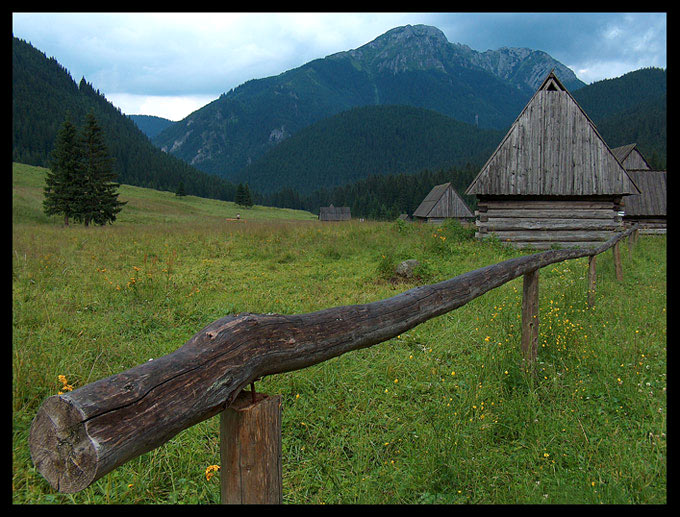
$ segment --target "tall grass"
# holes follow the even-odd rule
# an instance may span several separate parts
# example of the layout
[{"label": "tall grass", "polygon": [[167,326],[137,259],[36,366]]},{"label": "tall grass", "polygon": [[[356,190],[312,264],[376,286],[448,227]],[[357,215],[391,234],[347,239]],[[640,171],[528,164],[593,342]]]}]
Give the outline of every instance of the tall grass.
[{"label": "tall grass", "polygon": [[[424,323],[392,340],[298,371],[268,377],[257,383],[258,391],[283,395],[283,494],[285,503],[529,503],[666,503],[666,237],[642,236],[630,255],[623,245],[624,281],[616,282],[611,252],[599,256],[596,307],[586,307],[587,259],[578,259],[546,267],[540,271],[539,353],[534,373],[521,368],[520,337],[521,278],[512,281],[447,314]],[[64,226],[39,212],[41,169],[15,165],[12,259],[12,366],[13,454],[12,487],[14,503],[219,503],[219,473],[208,481],[204,471],[219,460],[217,417],[187,429],[162,446],[131,461],[74,495],[56,494],[31,463],[27,440],[31,420],[44,399],[65,388],[61,374],[73,389],[174,351],[205,325],[231,312],[302,313],[339,305],[364,303],[389,297],[424,282],[431,283],[521,254],[494,243],[478,243],[454,224],[437,228],[397,223],[318,223],[308,214],[258,208],[260,220],[228,221],[233,205],[213,201],[176,199],[173,194],[122,188],[138,212],[107,227]],[[419,276],[406,282],[390,276],[390,266],[410,257],[420,261]]]}]

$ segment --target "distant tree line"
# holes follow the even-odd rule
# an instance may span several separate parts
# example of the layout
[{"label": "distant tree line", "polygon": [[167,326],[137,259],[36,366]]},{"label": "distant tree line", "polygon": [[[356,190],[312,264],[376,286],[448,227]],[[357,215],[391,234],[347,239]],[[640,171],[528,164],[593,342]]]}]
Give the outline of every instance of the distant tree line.
[{"label": "distant tree line", "polygon": [[468,163],[462,167],[452,167],[432,172],[427,170],[412,174],[376,175],[342,186],[326,189],[319,189],[309,194],[302,194],[288,187],[272,194],[255,194],[255,203],[273,206],[305,210],[318,214],[319,207],[332,205],[350,207],[352,218],[364,218],[376,220],[392,220],[405,213],[411,216],[423,200],[435,185],[451,182],[453,187],[473,211],[476,207],[476,197],[463,194],[478,172],[478,168]]},{"label": "distant tree line", "polygon": [[68,116],[58,131],[53,150],[51,154],[50,167],[45,180],[43,208],[47,215],[64,215],[64,224],[68,226],[70,221],[82,223],[87,227],[90,223],[101,225],[113,222],[125,203],[118,200],[116,176],[112,168],[112,161],[105,143],[102,131],[93,113],[89,112],[83,129],[79,132]]}]

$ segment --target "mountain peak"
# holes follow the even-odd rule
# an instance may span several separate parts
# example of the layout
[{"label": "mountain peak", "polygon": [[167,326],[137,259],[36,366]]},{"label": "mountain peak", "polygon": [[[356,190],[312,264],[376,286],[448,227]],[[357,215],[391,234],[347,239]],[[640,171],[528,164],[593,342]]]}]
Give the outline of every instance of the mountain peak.
[{"label": "mountain peak", "polygon": [[372,42],[377,42],[383,40],[389,40],[394,42],[403,43],[407,40],[413,38],[427,38],[437,40],[441,43],[446,44],[448,40],[443,32],[436,27],[420,24],[416,25],[407,25],[393,28],[377,38]]},{"label": "mountain peak", "polygon": [[414,69],[445,69],[441,53],[445,50],[449,43],[443,32],[436,27],[419,24],[420,25],[407,25],[394,28],[379,36],[370,42],[356,49],[341,52],[328,56],[328,58],[337,59],[349,58],[357,68],[371,67],[378,71],[390,71],[395,74],[401,72]]},{"label": "mountain peak", "polygon": [[457,68],[482,70],[510,83],[527,94],[532,94],[538,87],[549,70],[554,69],[567,89],[577,89],[584,85],[571,70],[543,51],[520,47],[510,47],[504,46],[496,50],[477,51],[464,44],[449,42],[445,34],[436,27],[421,24],[399,26],[387,31],[370,42],[355,49],[337,53],[327,57],[333,60],[348,60],[356,69],[372,72],[394,74],[411,71],[437,70],[446,74]]}]

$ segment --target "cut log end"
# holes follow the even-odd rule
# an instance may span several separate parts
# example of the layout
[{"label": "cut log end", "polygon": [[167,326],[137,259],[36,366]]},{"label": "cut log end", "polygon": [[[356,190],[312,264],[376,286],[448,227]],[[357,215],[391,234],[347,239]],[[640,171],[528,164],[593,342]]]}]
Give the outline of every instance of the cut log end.
[{"label": "cut log end", "polygon": [[86,432],[81,412],[64,397],[59,395],[48,398],[38,411],[31,426],[29,438],[30,451],[34,465],[56,491],[63,493],[75,493],[87,487],[95,478],[97,467],[97,448]]}]

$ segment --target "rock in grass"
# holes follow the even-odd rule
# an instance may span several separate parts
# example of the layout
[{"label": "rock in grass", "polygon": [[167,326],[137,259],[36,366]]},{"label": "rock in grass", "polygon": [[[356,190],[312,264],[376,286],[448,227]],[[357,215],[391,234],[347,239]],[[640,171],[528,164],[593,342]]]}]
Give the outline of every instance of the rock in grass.
[{"label": "rock in grass", "polygon": [[418,267],[419,263],[416,259],[411,259],[404,261],[397,265],[395,269],[395,275],[406,278],[410,278],[413,276],[415,268]]}]

